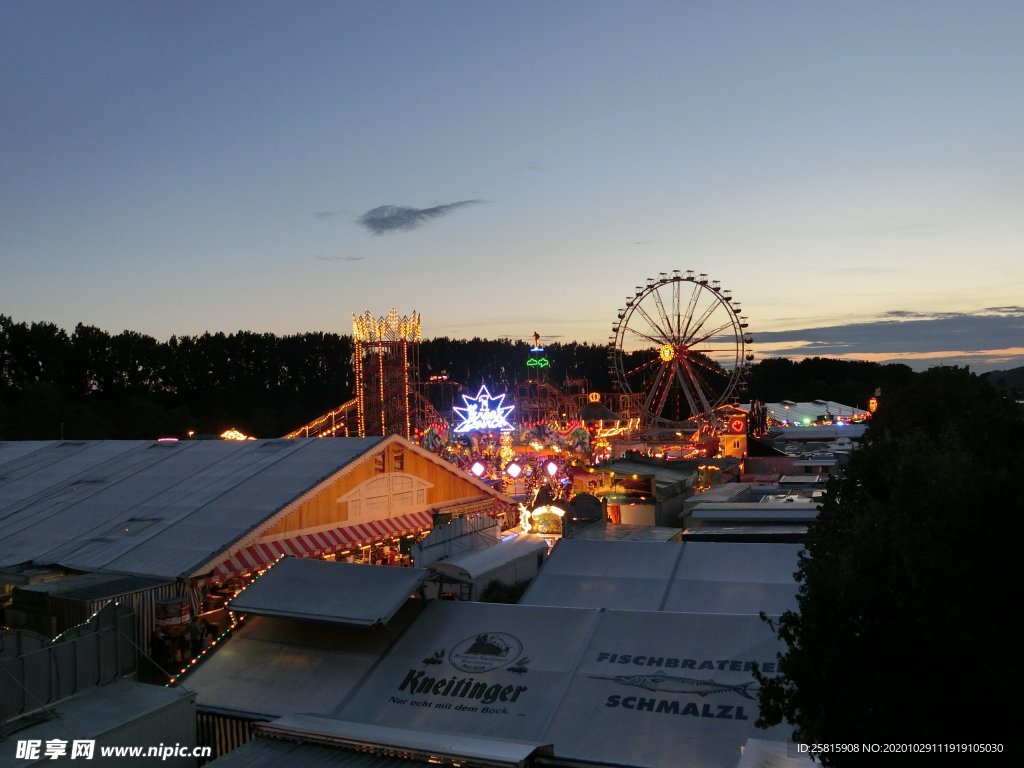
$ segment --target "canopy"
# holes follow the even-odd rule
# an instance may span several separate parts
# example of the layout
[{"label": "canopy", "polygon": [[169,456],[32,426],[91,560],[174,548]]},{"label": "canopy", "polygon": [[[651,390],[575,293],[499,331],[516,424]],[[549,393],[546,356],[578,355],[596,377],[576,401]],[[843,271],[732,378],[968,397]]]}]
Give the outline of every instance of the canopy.
[{"label": "canopy", "polygon": [[213,577],[220,579],[265,568],[282,557],[309,558],[362,546],[384,540],[430,529],[432,525],[432,515],[428,510],[415,513],[315,532],[310,532],[276,540],[259,542],[240,550],[216,567]]},{"label": "canopy", "polygon": [[442,574],[449,580],[470,582],[509,565],[519,559],[534,556],[546,556],[548,549],[547,541],[539,537],[528,534],[519,534],[513,538],[482,548],[456,554],[449,558],[431,564],[430,569]]},{"label": "canopy", "polygon": [[428,573],[422,569],[331,562],[290,557],[284,559],[230,601],[229,607],[236,612],[317,621],[350,626],[370,626],[387,623],[421,585]]}]

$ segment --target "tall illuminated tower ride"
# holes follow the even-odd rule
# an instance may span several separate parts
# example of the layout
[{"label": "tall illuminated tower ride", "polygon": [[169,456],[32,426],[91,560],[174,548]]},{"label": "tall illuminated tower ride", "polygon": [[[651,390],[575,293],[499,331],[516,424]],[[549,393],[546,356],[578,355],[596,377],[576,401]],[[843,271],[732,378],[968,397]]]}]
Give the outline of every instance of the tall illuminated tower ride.
[{"label": "tall illuminated tower ride", "polygon": [[386,317],[374,318],[368,310],[361,315],[353,315],[354,357],[358,436],[400,434],[409,439],[413,428],[411,409],[419,368],[419,343],[421,339],[421,326],[419,313],[400,317],[393,308]]}]

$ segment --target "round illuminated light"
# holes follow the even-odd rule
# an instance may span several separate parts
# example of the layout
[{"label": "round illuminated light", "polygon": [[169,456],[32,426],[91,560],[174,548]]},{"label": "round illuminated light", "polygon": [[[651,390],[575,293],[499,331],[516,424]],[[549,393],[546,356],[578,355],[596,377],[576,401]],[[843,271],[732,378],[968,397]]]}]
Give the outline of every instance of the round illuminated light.
[{"label": "round illuminated light", "polygon": [[548,462],[545,468],[548,474],[552,477],[556,475],[558,471],[558,465],[554,462]]},{"label": "round illuminated light", "polygon": [[516,463],[512,461],[505,469],[506,474],[514,479],[518,477],[522,473],[522,468]]},{"label": "round illuminated light", "polygon": [[601,394],[598,392],[592,392],[588,394],[588,402],[595,403],[600,402],[601,398]]},{"label": "round illuminated light", "polygon": [[484,465],[479,462],[475,462],[471,467],[471,471],[475,476],[480,477],[484,473],[485,469]]},{"label": "round illuminated light", "polygon": [[670,344],[665,344],[660,347],[659,352],[660,358],[665,362],[671,361],[675,355],[674,347]]}]

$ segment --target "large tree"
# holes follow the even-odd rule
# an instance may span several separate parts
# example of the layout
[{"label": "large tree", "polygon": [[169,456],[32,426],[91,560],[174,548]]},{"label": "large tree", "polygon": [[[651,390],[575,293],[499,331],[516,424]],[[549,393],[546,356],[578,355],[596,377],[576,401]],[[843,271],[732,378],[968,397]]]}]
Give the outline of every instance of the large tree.
[{"label": "large tree", "polygon": [[[787,650],[780,656],[778,677],[761,676],[761,725],[792,724],[796,741],[807,743],[1003,742],[1019,741],[1021,681],[1019,618],[1024,472],[1022,421],[1013,405],[965,369],[937,368],[917,376],[909,385],[884,397],[865,444],[854,456],[845,478],[831,484],[800,560],[798,610],[784,614],[774,625]],[[825,765],[864,765],[864,753],[832,753],[820,755]]]}]

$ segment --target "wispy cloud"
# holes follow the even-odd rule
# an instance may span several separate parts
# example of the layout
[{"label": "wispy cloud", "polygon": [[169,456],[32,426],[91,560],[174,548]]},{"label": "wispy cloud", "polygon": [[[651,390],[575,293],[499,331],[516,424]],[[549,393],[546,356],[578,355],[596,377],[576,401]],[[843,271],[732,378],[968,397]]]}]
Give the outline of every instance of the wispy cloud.
[{"label": "wispy cloud", "polygon": [[458,209],[484,202],[478,199],[470,199],[424,208],[414,208],[405,206],[389,205],[377,206],[358,217],[357,222],[373,234],[378,235],[401,231],[411,231],[435,219],[445,216]]},{"label": "wispy cloud", "polygon": [[341,210],[323,210],[314,212],[313,216],[318,219],[326,219],[336,217],[347,213],[347,211]]},{"label": "wispy cloud", "polygon": [[354,262],[363,260],[366,258],[362,256],[337,256],[315,255],[318,260],[330,262]]}]

